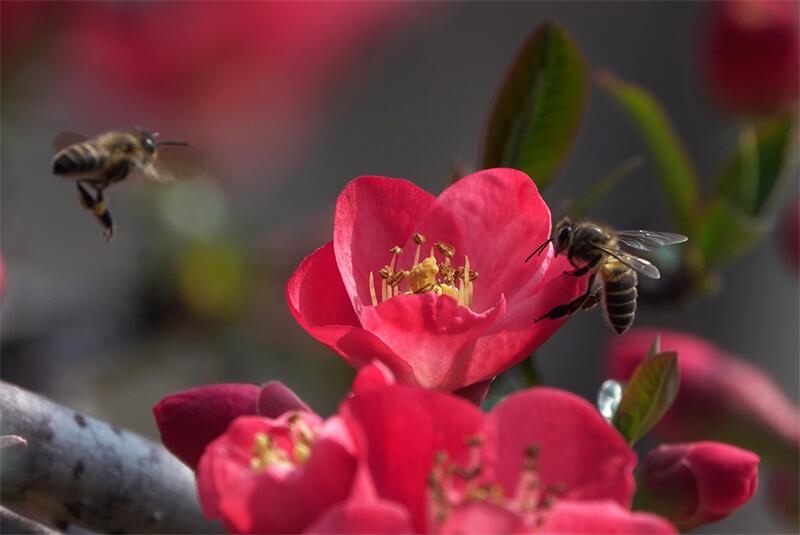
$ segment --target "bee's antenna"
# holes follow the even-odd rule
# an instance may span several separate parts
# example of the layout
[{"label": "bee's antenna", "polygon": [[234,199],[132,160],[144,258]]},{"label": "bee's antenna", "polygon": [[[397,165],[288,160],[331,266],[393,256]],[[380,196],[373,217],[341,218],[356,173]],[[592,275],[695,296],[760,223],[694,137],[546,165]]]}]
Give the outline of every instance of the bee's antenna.
[{"label": "bee's antenna", "polygon": [[189,146],[189,143],[180,141],[161,141],[157,142],[156,146],[168,145],[181,146]]},{"label": "bee's antenna", "polygon": [[545,249],[547,245],[553,241],[551,237],[550,239],[548,239],[544,242],[531,253],[525,260],[526,264],[534,255],[538,254],[541,254]]}]

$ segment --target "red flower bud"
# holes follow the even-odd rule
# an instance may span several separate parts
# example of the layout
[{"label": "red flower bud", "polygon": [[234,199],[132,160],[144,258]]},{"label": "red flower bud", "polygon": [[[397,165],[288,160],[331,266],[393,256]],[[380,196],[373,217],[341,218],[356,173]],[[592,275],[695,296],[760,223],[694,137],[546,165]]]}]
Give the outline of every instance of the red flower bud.
[{"label": "red flower bud", "polygon": [[713,442],[700,442],[688,444],[663,445],[650,452],[645,458],[637,473],[637,496],[634,507],[654,512],[669,519],[682,531],[723,518],[747,502],[754,494],[757,487],[759,457],[749,451],[725,444]]},{"label": "red flower bud", "polygon": [[798,2],[778,0],[733,0],[712,4],[707,27],[706,57],[708,72],[715,95],[722,104],[736,112],[757,113],[783,107],[795,100],[798,95],[800,55],[798,51],[800,36],[798,29]]},{"label": "red flower bud", "polygon": [[305,403],[280,382],[270,382],[260,389],[257,385],[245,384],[218,384],[194,388],[168,396],[153,407],[156,422],[160,432],[162,443],[177,457],[189,466],[195,469],[207,445],[224,432],[232,421],[240,416],[261,414],[268,417],[276,418],[285,412],[292,410],[301,410],[310,411]]},{"label": "red flower bud", "polygon": [[263,386],[260,391],[258,397],[258,414],[270,418],[277,418],[286,412],[293,410],[301,410],[309,412],[313,412],[304,401],[303,401],[289,388],[279,381],[271,381]]}]

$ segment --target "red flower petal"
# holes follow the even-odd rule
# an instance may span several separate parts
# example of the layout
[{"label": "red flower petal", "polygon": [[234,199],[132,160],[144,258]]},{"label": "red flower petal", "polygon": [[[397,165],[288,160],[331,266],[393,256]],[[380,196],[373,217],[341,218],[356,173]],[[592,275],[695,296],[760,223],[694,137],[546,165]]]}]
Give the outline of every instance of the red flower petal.
[{"label": "red flower petal", "polygon": [[505,312],[505,302],[503,298],[493,307],[480,314],[458,304],[454,298],[438,296],[430,292],[418,295],[401,295],[373,307],[365,307],[362,312],[361,320],[366,330],[373,333],[402,358],[413,371],[415,382],[423,387],[450,390],[475,382],[472,377],[466,375],[474,342]]},{"label": "red flower petal", "polygon": [[439,452],[446,452],[450,459],[463,459],[467,449],[465,438],[479,435],[484,416],[478,408],[466,401],[453,396],[412,387],[393,385],[352,397],[343,404],[342,413],[355,435],[364,441],[369,469],[379,496],[403,504],[410,512],[415,530],[424,532],[428,524],[426,503],[427,481],[432,469],[434,456]]},{"label": "red flower petal", "polygon": [[378,389],[397,382],[390,369],[377,360],[373,360],[370,364],[360,369],[353,382],[352,389],[353,394],[358,395],[374,389]]},{"label": "red flower petal", "polygon": [[531,179],[520,170],[498,168],[476,172],[461,179],[445,190],[437,199],[431,211],[423,220],[423,228],[436,220],[453,218],[458,226],[461,243],[457,239],[446,236],[437,237],[455,246],[457,261],[467,254],[473,267],[479,271],[480,277],[476,282],[472,309],[482,311],[495,305],[503,294],[509,302],[509,313],[519,298],[529,300],[529,294],[541,282],[551,255],[551,248],[545,256],[534,256],[528,264],[524,262],[528,252],[549,238],[551,222],[550,212]]},{"label": "red flower petal", "polygon": [[476,502],[455,508],[441,527],[437,532],[438,535],[469,535],[473,534],[496,535],[520,534],[528,532],[521,517],[517,514],[510,510],[487,502]]},{"label": "red flower petal", "polygon": [[354,367],[359,368],[376,358],[388,365],[398,377],[413,382],[413,376],[408,366],[395,355],[393,351],[372,334],[362,329],[345,290],[336,263],[332,241],[306,257],[287,283],[286,296],[290,311],[301,326],[318,340],[336,352]]},{"label": "red flower petal", "polygon": [[557,502],[554,508],[550,513],[541,533],[592,534],[604,535],[623,534],[637,535],[652,534],[677,534],[675,527],[661,517],[646,513],[632,513],[628,510],[611,501],[575,502],[564,500]]},{"label": "red flower petal", "polygon": [[539,476],[543,485],[563,484],[566,488],[565,497],[579,500],[610,499],[628,508],[634,492],[634,481],[632,473],[636,463],[636,456],[616,431],[604,421],[595,408],[585,400],[565,391],[548,388],[533,388],[510,396],[496,406],[488,416],[487,427],[487,443],[491,438],[497,450],[497,478],[509,496],[514,494],[524,461],[525,449],[531,446],[539,447],[538,468]]},{"label": "red flower petal", "polygon": [[256,414],[259,391],[258,386],[247,384],[220,384],[194,388],[165,397],[152,408],[164,446],[191,468],[196,469],[198,461],[209,443],[224,432],[230,423],[238,416]]},{"label": "red flower petal", "polygon": [[320,326],[337,325],[359,327],[359,322],[349,298],[336,264],[332,241],[306,257],[288,281],[286,291],[287,301],[297,321],[305,328]]},{"label": "red flower petal", "polygon": [[407,510],[400,505],[386,501],[373,501],[371,502],[346,502],[331,508],[310,528],[305,533],[309,535],[370,535],[374,534],[391,535],[407,534],[412,532],[411,522]]},{"label": "red flower petal", "polygon": [[371,303],[369,288],[369,271],[377,272],[390,261],[390,248],[405,243],[418,228],[419,220],[429,209],[436,198],[407,180],[368,176],[357,178],[346,185],[337,201],[334,224],[334,250],[339,271],[347,293],[357,312],[361,305]]},{"label": "red flower petal", "polygon": [[526,286],[525,294],[516,293],[514,304],[507,304],[506,312],[476,343],[465,376],[474,381],[478,381],[492,377],[525,359],[550,337],[568,318],[533,322],[557,306],[570,302],[584,291],[587,283],[586,279],[566,276],[562,272],[572,268],[565,257],[558,257],[549,261],[546,274],[536,287]]},{"label": "red flower petal", "polygon": [[264,385],[259,392],[257,405],[258,409],[258,414],[270,418],[277,418],[286,412],[300,410],[313,413],[306,403],[301,400],[292,390],[279,381],[271,381]]}]

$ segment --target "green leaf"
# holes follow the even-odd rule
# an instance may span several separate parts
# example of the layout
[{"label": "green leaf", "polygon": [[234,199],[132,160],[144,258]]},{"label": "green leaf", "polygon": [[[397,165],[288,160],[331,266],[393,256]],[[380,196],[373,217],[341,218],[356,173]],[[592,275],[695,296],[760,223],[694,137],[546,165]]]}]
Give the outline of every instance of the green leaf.
[{"label": "green leaf", "polygon": [[717,266],[743,253],[755,244],[760,235],[769,227],[750,216],[744,214],[723,198],[718,198],[711,202],[703,212],[695,238],[700,248],[704,263],[708,267]]},{"label": "green leaf", "polygon": [[573,220],[577,220],[583,218],[590,208],[594,206],[624,179],[631,175],[643,165],[644,161],[643,157],[639,156],[635,156],[625,161],[607,175],[603,177],[593,185],[591,189],[580,197],[570,204],[564,214]]},{"label": "green leaf", "polygon": [[677,353],[667,352],[646,359],[639,365],[628,383],[621,401],[613,419],[613,424],[631,446],[645,435],[664,415],[674,400],[679,388],[680,378]]},{"label": "green leaf", "polygon": [[648,151],[656,169],[678,230],[690,236],[694,223],[694,211],[698,203],[698,183],[696,171],[681,141],[662,106],[653,95],[640,86],[619,80],[609,73],[603,73],[598,80],[599,84],[616,100],[634,124]]},{"label": "green leaf", "polygon": [[792,144],[794,119],[792,113],[787,113],[761,121],[757,126],[743,129],[738,149],[730,158],[718,180],[717,187],[717,196],[722,198],[745,215],[758,216],[763,212],[776,190],[786,164]]},{"label": "green leaf", "polygon": [[482,167],[512,167],[526,172],[540,189],[544,189],[562,165],[569,153],[581,122],[587,94],[587,70],[581,51],[571,36],[558,24],[546,23],[538,28],[524,45],[501,88],[490,115],[484,141]]}]

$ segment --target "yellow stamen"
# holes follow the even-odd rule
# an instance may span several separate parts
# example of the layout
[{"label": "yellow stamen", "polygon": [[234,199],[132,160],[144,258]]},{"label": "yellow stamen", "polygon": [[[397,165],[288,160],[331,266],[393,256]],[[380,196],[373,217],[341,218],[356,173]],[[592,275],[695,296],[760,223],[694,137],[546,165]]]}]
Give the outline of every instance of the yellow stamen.
[{"label": "yellow stamen", "polygon": [[370,270],[369,277],[369,288],[371,300],[373,306],[377,306],[378,303],[375,289],[373,272]]},{"label": "yellow stamen", "polygon": [[[420,261],[421,247],[426,241],[426,237],[416,232],[412,237],[416,245],[414,261],[409,271],[398,269],[399,257],[403,251],[398,245],[389,250],[392,256],[389,263],[376,273],[381,277],[381,302],[403,294],[417,294],[431,292],[437,295],[446,295],[454,298],[460,306],[470,306],[473,293],[473,282],[477,277],[477,271],[470,271],[468,260],[466,266],[454,266],[452,262],[455,252],[455,247],[444,242],[435,242],[430,249],[429,256]],[[374,275],[371,271],[369,284],[371,301],[374,307],[379,303],[374,282]],[[437,260],[437,250],[443,258],[442,263]],[[408,288],[400,286],[408,283]]]},{"label": "yellow stamen", "polygon": [[253,456],[250,463],[251,469],[255,471],[260,471],[276,465],[293,466],[288,454],[281,448],[275,444],[272,438],[264,433],[257,433],[254,438],[254,444],[251,451]]},{"label": "yellow stamen", "polygon": [[419,259],[421,250],[421,245],[426,242],[425,236],[419,233],[415,233],[412,237],[416,244],[417,244],[413,264],[411,265],[415,265],[419,263]]}]

